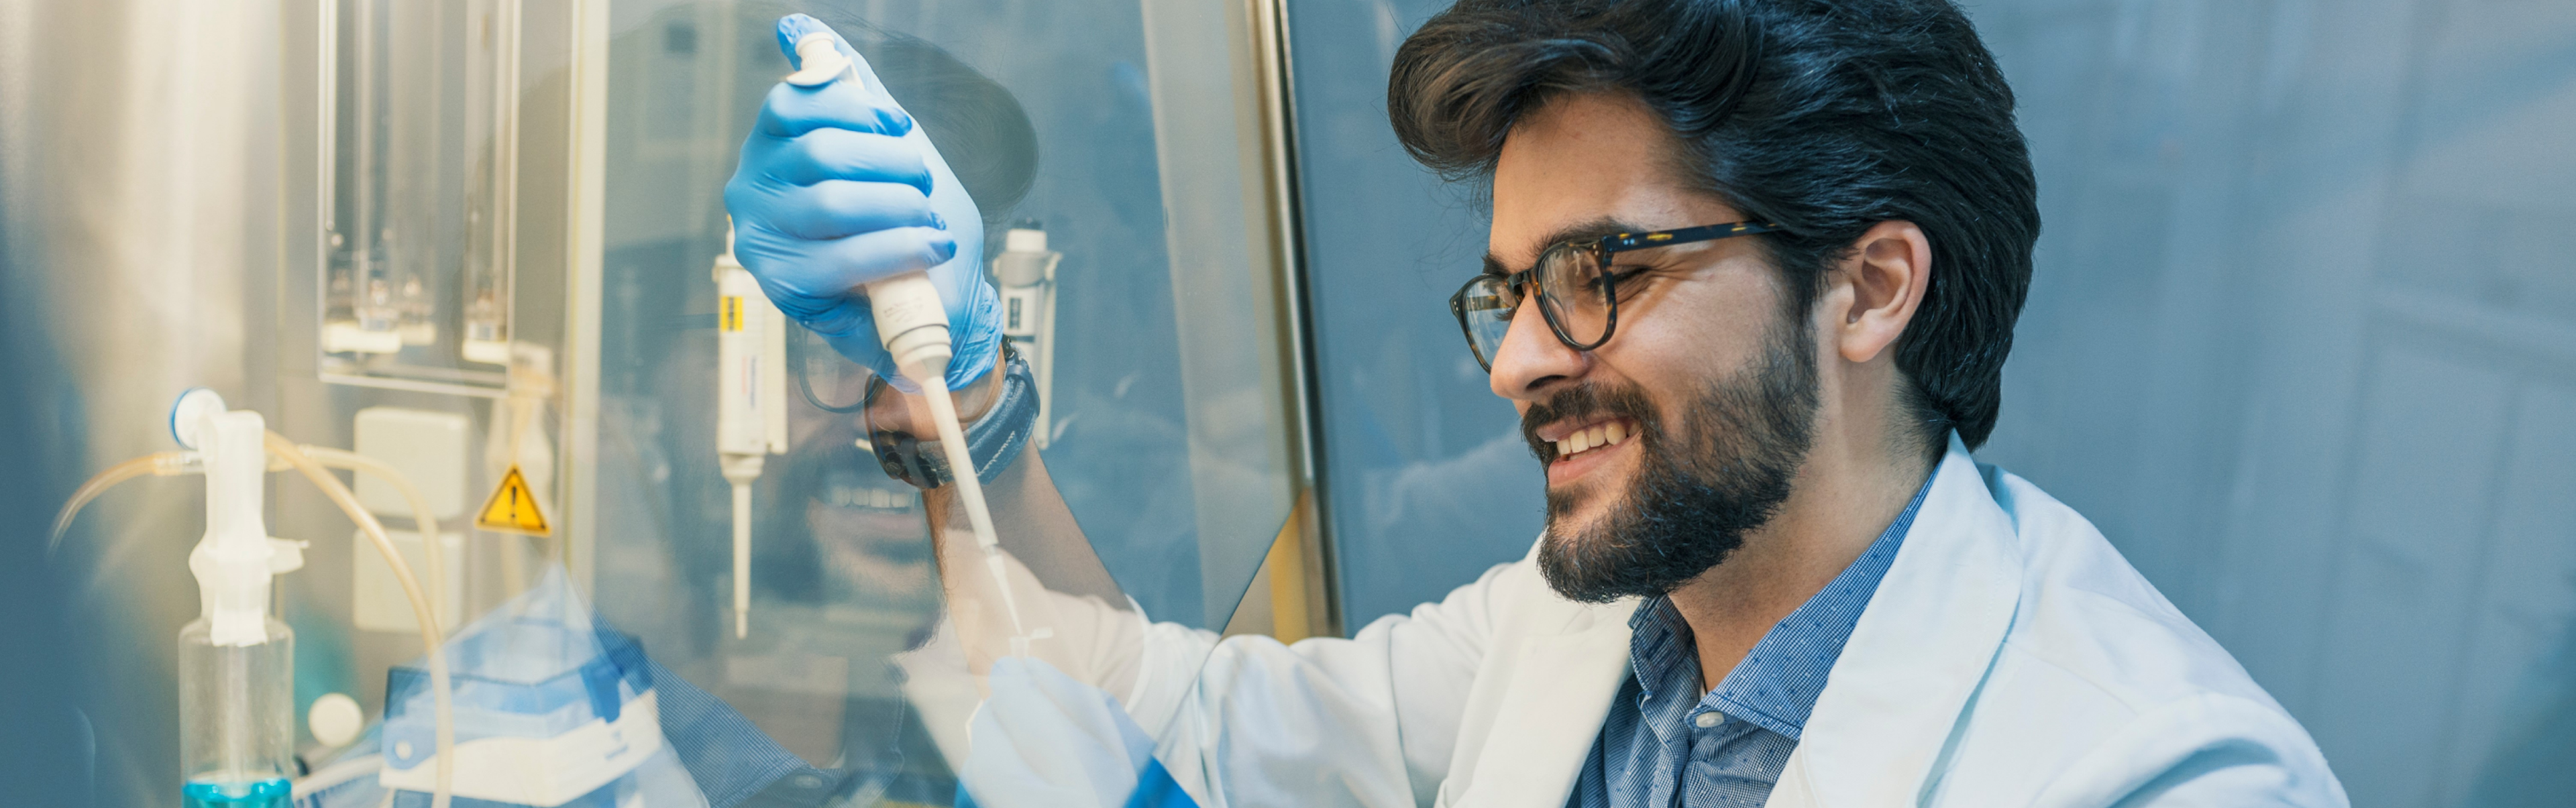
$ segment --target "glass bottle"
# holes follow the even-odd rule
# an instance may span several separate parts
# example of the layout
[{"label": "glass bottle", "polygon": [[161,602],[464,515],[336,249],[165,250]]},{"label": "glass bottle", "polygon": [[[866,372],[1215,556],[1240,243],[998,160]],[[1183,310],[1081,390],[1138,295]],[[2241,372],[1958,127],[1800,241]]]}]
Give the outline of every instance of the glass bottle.
[{"label": "glass bottle", "polygon": [[265,617],[265,641],[256,644],[219,646],[211,640],[211,622],[203,616],[184,627],[179,638],[180,721],[184,808],[289,808],[294,761],[293,636],[288,626],[272,617]]}]

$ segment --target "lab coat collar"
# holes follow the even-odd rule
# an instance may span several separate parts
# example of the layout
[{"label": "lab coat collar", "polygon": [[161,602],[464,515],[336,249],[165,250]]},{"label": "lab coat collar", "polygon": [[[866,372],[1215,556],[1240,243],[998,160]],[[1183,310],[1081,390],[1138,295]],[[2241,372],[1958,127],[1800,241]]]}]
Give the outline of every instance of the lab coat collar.
[{"label": "lab coat collar", "polygon": [[1571,789],[1628,670],[1630,629],[1627,621],[1641,600],[1625,597],[1608,605],[1583,605],[1556,599],[1551,605],[1566,610],[1558,633],[1530,635],[1513,650],[1515,673],[1507,687],[1489,736],[1469,787],[1449,805],[1558,808]]},{"label": "lab coat collar", "polygon": [[1995,499],[1984,476],[1965,446],[1954,435],[1911,531],[1844,648],[1769,805],[1841,808],[1917,803],[1958,740],[1953,730],[2000,650],[2021,597],[2023,567],[2014,520]]},{"label": "lab coat collar", "polygon": [[[1629,674],[1630,619],[1643,599],[1628,596],[1606,604],[1580,604],[1547,592],[1542,600],[1533,603],[1532,627],[1542,627],[1511,646],[1494,651],[1511,655],[1509,664],[1487,668],[1514,672],[1497,704],[1494,721],[1475,759],[1463,792],[1452,797],[1444,790],[1441,805],[1511,808],[1561,808],[1607,716],[1612,700]],[[1523,563],[1535,567],[1543,537],[1525,556]]]}]

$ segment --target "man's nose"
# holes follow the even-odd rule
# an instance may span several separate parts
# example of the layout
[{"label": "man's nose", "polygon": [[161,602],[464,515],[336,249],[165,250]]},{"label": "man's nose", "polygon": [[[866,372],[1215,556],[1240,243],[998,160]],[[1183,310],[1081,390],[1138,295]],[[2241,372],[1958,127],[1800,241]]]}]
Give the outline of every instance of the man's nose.
[{"label": "man's nose", "polygon": [[1489,380],[1492,391],[1498,396],[1519,401],[1534,401],[1544,397],[1549,389],[1563,381],[1579,377],[1591,361],[1588,355],[1567,347],[1555,334],[1539,309],[1540,303],[1533,297],[1524,301],[1517,309],[1493,360]]}]

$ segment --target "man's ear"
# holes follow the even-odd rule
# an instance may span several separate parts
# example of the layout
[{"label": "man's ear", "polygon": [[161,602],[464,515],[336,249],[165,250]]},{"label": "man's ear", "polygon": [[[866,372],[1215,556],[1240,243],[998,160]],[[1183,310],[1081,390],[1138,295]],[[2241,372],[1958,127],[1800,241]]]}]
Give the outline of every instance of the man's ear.
[{"label": "man's ear", "polygon": [[[1874,225],[1854,242],[1853,250],[1838,269],[1836,285],[1849,288],[1848,301],[1830,326],[1839,329],[1838,351],[1845,360],[1864,364],[1884,354],[1894,345],[1917,311],[1928,287],[1931,268],[1929,237],[1913,222],[1885,221]],[[1829,300],[1843,297],[1829,294]]]}]

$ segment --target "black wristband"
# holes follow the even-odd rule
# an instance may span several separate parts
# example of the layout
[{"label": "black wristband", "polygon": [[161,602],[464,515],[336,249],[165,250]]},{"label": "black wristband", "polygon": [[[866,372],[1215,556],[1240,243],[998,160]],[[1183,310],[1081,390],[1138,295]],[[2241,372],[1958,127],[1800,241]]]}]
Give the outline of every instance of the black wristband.
[{"label": "black wristband", "polygon": [[[979,481],[990,484],[1026,446],[1039,409],[1033,375],[1026,362],[1006,346],[1002,366],[1002,384],[998,399],[986,413],[963,430]],[[864,423],[871,446],[886,475],[925,490],[938,488],[953,479],[943,448],[936,439],[922,440],[907,432],[877,428],[869,415]],[[887,384],[881,377],[871,381],[864,402],[871,407]]]}]

